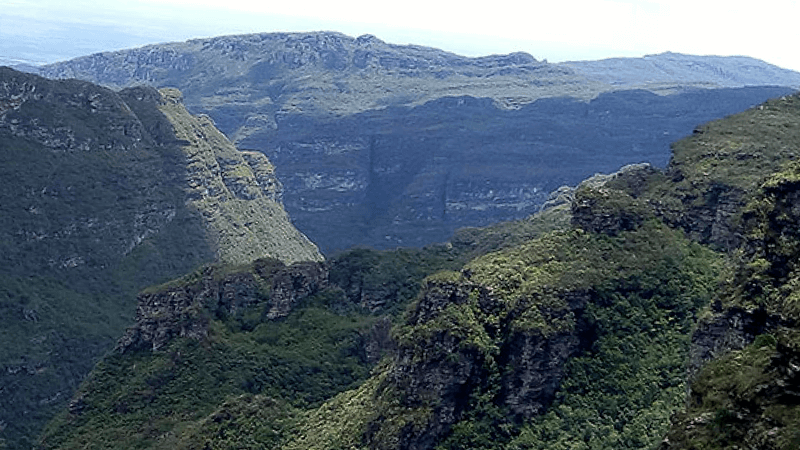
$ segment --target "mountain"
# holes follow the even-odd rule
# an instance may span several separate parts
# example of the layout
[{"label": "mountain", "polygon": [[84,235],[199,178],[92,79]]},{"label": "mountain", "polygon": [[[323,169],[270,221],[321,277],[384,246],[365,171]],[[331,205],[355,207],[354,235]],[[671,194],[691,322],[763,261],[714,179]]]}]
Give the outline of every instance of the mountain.
[{"label": "mountain", "polygon": [[742,113],[698,127],[693,135],[675,143],[672,159],[664,170],[641,164],[561,190],[544,210],[524,220],[459,231],[449,243],[412,250],[379,251],[360,249],[342,253],[326,263],[283,264],[266,258],[245,266],[209,268],[141,293],[136,323],[83,383],[67,409],[48,425],[38,445],[42,448],[93,448],[462,449],[648,449],[796,448],[798,442],[797,297],[798,276],[797,147],[800,141],[800,95],[774,99]]},{"label": "mountain", "polygon": [[[76,79],[55,81],[4,69],[0,105],[0,147],[3,151],[1,317],[4,340],[0,446],[58,448],[633,448],[747,445],[793,448],[795,372],[795,210],[797,100],[790,87],[746,86],[749,71],[772,80],[781,75],[751,60],[669,56],[681,74],[672,82],[653,84],[633,68],[624,89],[565,65],[551,65],[524,54],[466,58],[429,48],[387,45],[368,35],[354,39],[333,32],[223,37],[96,55],[44,68],[47,76],[101,79],[119,92]],[[361,248],[343,252],[324,262],[316,247],[290,224],[280,200],[327,253],[356,244],[392,247],[444,240],[455,227],[524,218],[483,228],[458,229],[447,243],[384,251]],[[699,124],[771,98],[777,99],[710,125]],[[643,160],[609,176],[586,176]],[[740,66],[741,75],[719,74]]]},{"label": "mountain", "polygon": [[0,67],[0,204],[3,212],[0,221],[0,328],[4,344],[0,354],[0,421],[3,437],[13,448],[24,448],[54,411],[63,407],[99,357],[109,349],[134,317],[137,291],[214,262],[242,264],[268,256],[290,262],[323,259],[315,246],[293,227],[280,202],[282,187],[265,155],[237,151],[208,118],[191,116],[183,106],[179,91],[138,87],[117,92],[83,81],[54,81]]},{"label": "mountain", "polygon": [[660,167],[667,163],[670,143],[691,133],[694,125],[729,115],[800,87],[800,75],[751,59],[669,55],[591,63],[548,64],[524,53],[469,58],[426,47],[389,45],[370,35],[353,38],[335,32],[275,33],[210,38],[97,54],[43,67],[40,73],[51,78],[78,78],[117,88],[139,85],[180,88],[190,112],[206,114],[240,148],[262,152],[277,166],[276,173],[286,186],[285,205],[297,225],[327,254],[360,244],[380,248],[423,245],[447,239],[457,227],[478,226],[525,217],[539,210],[550,192],[564,185],[574,185],[594,173],[613,171],[626,164],[648,162]]},{"label": "mountain", "polygon": [[580,61],[561,63],[586,77],[622,88],[633,87],[655,89],[663,88],[668,89],[676,85],[694,85],[698,87],[739,87],[759,85],[789,86],[800,90],[800,77],[797,72],[775,66],[753,58],[741,56],[724,57],[716,56],[698,56],[668,52],[639,58],[615,58],[593,61]]}]

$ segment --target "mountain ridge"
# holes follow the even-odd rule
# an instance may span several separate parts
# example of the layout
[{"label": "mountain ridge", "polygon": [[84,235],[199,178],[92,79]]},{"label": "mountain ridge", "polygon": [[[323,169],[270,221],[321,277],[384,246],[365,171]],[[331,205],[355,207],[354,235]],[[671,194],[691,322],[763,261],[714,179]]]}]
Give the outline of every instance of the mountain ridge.
[{"label": "mountain ridge", "polygon": [[[117,92],[81,80],[56,81],[0,67],[0,173],[4,181],[0,196],[3,212],[0,222],[0,330],[6,344],[0,352],[2,386],[13,387],[0,389],[0,421],[9,445],[25,447],[54,409],[64,404],[97,359],[106,352],[134,317],[136,292],[150,285],[160,283],[214,261],[245,263],[257,257],[273,256],[290,262],[323,259],[316,247],[293,227],[279,202],[281,189],[271,165],[261,153],[248,162],[208,120],[191,116],[180,103],[177,91],[160,91],[143,86]],[[176,127],[192,134],[176,136]]]},{"label": "mountain ridge", "polygon": [[592,61],[571,61],[558,64],[569,67],[589,77],[606,82],[618,87],[635,86],[651,86],[658,90],[660,85],[666,88],[671,84],[684,81],[698,87],[736,87],[769,84],[800,89],[800,73],[773,65],[757,59],[745,56],[719,56],[711,55],[701,56],[670,52],[659,53],[638,58],[611,58]]},{"label": "mountain ridge", "polygon": [[[267,33],[209,38],[93,55],[44,67],[41,72],[52,77],[78,77],[119,87],[141,83],[180,88],[189,111],[210,115],[219,129],[241,148],[261,152],[276,164],[278,176],[286,186],[285,205],[298,226],[327,253],[361,245],[383,248],[424,245],[445,240],[459,226],[484,226],[499,220],[520,219],[534,212],[546,201],[548,193],[564,185],[574,185],[594,173],[613,171],[626,164],[648,162],[660,167],[668,162],[670,142],[691,133],[695,125],[731,114],[773,97],[790,93],[794,89],[745,84],[774,84],[767,71],[735,83],[719,83],[716,71],[683,71],[664,84],[633,80],[622,86],[594,79],[565,64],[549,64],[524,53],[468,58],[429,47],[391,45],[369,35],[354,38],[333,32],[305,33]],[[729,73],[741,65],[738,59],[722,58],[715,64]],[[701,57],[668,57],[678,60],[671,67],[708,60]],[[724,84],[739,86],[709,89]]]}]

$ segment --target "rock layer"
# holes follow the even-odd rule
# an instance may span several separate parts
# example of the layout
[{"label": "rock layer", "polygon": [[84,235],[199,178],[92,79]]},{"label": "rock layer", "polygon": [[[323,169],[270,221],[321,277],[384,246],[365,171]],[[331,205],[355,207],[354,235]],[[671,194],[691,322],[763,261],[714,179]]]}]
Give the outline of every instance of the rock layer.
[{"label": "rock layer", "polygon": [[[382,248],[423,245],[446,240],[455,229],[523,218],[537,211],[547,200],[547,194],[563,185],[573,185],[597,172],[613,172],[623,165],[644,162],[665,166],[671,142],[690,133],[695,125],[730,114],[792,90],[762,86],[800,85],[800,74],[780,70],[759,61],[733,58],[673,57],[643,58],[658,82],[648,81],[637,59],[614,61],[614,73],[631,72],[622,86],[596,70],[573,64],[549,64],[524,53],[468,58],[431,48],[391,45],[371,36],[353,38],[337,33],[277,33],[210,38],[93,55],[44,67],[41,72],[51,77],[75,77],[118,87],[142,84],[180,87],[190,112],[208,114],[222,131],[240,147],[267,154],[286,188],[285,205],[298,227],[327,253],[360,245]],[[657,59],[670,61],[661,73],[647,64]]]}]

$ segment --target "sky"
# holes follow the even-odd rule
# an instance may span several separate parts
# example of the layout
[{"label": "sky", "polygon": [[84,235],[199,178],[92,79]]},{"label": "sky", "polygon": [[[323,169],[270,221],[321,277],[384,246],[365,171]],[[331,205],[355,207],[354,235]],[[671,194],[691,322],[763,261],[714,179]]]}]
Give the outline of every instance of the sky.
[{"label": "sky", "polygon": [[325,1],[285,0],[278,1],[212,0],[0,0],[0,61],[24,60],[36,63],[47,63],[98,52],[194,38],[258,32],[337,31],[354,37],[370,33],[389,43],[427,45],[467,56],[479,56],[523,51],[550,62],[600,59],[614,57],[636,57],[668,51],[700,55],[741,55],[754,57],[782,67],[800,71],[800,52],[795,48],[799,36],[795,22],[800,15],[800,0],[761,0],[757,2],[736,2],[712,0],[497,0],[474,2],[461,1],[411,0],[393,1],[331,0]]}]

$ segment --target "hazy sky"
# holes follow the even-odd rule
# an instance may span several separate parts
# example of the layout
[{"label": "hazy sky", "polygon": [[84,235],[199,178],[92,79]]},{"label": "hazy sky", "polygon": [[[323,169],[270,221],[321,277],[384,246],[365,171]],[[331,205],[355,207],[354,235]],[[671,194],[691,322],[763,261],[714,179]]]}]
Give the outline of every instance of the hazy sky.
[{"label": "hazy sky", "polygon": [[757,2],[737,2],[710,0],[551,0],[545,1],[499,0],[476,2],[463,1],[405,0],[392,2],[351,0],[305,1],[301,0],[259,1],[231,0],[70,0],[0,0],[0,59],[23,59],[46,62],[102,51],[191,38],[254,32],[332,30],[355,36],[370,33],[390,43],[427,45],[469,56],[522,51],[552,62],[650,54],[668,51],[694,54],[743,55],[755,57],[780,66],[800,71],[800,53],[796,47],[800,34],[795,23],[800,16],[800,0],[761,0]]}]

